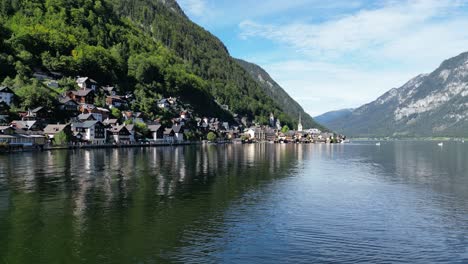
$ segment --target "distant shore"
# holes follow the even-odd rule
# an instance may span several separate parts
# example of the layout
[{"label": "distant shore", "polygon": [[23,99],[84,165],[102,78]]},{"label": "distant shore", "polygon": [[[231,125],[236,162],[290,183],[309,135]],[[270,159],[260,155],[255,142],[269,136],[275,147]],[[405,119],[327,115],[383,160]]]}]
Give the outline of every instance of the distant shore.
[{"label": "distant shore", "polygon": [[368,138],[348,138],[352,141],[463,141],[468,140],[468,136],[467,138],[463,137],[415,137],[401,138],[381,137],[383,138],[375,137],[370,137]]}]

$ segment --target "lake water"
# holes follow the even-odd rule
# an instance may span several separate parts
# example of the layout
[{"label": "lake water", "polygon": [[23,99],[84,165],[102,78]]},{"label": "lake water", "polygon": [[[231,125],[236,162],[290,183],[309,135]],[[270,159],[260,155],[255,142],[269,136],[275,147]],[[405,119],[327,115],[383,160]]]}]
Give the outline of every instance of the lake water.
[{"label": "lake water", "polygon": [[247,145],[170,147],[138,149],[124,149],[61,151],[0,155],[0,263],[364,263],[468,263],[468,143],[446,143],[442,148],[433,142],[382,142],[381,147],[366,142],[337,145],[277,145],[269,144]]}]

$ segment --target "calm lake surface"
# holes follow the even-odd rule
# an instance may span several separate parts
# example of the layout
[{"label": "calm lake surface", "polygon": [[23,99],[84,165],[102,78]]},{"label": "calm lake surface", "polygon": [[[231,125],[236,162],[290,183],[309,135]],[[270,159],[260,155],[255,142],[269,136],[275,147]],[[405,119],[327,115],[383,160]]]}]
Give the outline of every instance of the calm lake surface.
[{"label": "calm lake surface", "polygon": [[269,144],[247,145],[170,147],[159,148],[61,151],[0,155],[0,263],[363,263],[468,263],[468,143],[447,143],[441,148],[434,142],[382,142],[381,147],[366,142],[340,145],[277,145]]}]

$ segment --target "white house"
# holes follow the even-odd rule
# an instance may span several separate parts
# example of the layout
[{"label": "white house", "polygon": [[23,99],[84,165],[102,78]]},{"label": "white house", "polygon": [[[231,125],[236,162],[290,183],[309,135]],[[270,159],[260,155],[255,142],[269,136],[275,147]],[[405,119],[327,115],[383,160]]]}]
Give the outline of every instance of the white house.
[{"label": "white house", "polygon": [[125,125],[115,125],[117,126],[113,126],[108,130],[111,135],[114,142],[116,143],[123,144],[127,144],[132,143],[131,138],[131,134],[128,130]]},{"label": "white house", "polygon": [[4,87],[0,87],[0,102],[4,102],[9,106],[10,106],[15,95],[14,93],[9,87],[3,86]]},{"label": "white house", "polygon": [[244,131],[244,135],[248,135],[250,139],[254,139],[256,134],[256,130],[258,130],[254,127],[250,127],[252,128],[249,128]]},{"label": "white house", "polygon": [[172,128],[172,129],[174,132],[174,139],[177,141],[183,141],[184,139],[184,130],[183,126],[179,125],[174,125]]},{"label": "white house", "polygon": [[107,138],[106,133],[106,129],[104,125],[104,124],[99,121],[95,120],[91,120],[89,121],[73,123],[72,125],[72,129],[75,134],[79,134],[82,136],[81,140],[86,141],[93,144],[103,144],[105,143]]},{"label": "white house", "polygon": [[156,141],[164,138],[164,127],[161,126],[163,125],[157,124],[155,125],[149,125],[148,128],[150,131],[152,135],[152,139]]},{"label": "white house", "polygon": [[96,91],[98,83],[94,80],[90,78],[86,77],[78,77],[76,81],[77,85],[82,89],[90,89],[94,91]]},{"label": "white house", "polygon": [[158,107],[162,109],[167,109],[169,107],[169,103],[167,99],[162,99],[158,101]]},{"label": "white house", "polygon": [[315,135],[321,134],[321,130],[320,130],[316,128],[310,128],[312,129],[308,129],[307,132],[308,134]]}]

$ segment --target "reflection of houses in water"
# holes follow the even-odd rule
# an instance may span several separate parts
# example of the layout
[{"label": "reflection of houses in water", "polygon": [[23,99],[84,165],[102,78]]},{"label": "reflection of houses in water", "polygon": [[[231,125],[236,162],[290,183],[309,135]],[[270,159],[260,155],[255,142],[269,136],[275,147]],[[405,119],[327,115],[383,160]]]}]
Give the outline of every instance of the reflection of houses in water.
[{"label": "reflection of houses in water", "polygon": [[[69,236],[78,241],[90,234],[104,235],[119,231],[114,228],[127,224],[126,220],[137,221],[146,217],[157,217],[158,211],[154,206],[159,206],[160,201],[165,202],[160,196],[178,196],[182,193],[194,193],[203,190],[217,190],[216,193],[209,193],[210,197],[204,195],[203,199],[215,199],[221,203],[227,203],[261,181],[272,179],[286,174],[286,169],[294,165],[295,153],[276,145],[263,144],[246,146],[229,145],[223,146],[197,146],[120,149],[55,151],[34,154],[24,153],[21,160],[9,155],[3,163],[0,156],[0,181],[5,181],[4,173],[8,174],[7,184],[22,191],[6,196],[21,195],[25,184],[28,190],[40,190],[47,195],[47,199],[38,199],[34,205],[42,217],[49,216],[52,211],[59,220],[66,221],[66,230]],[[63,216],[56,214],[57,206],[63,206],[58,209],[63,211]],[[174,203],[171,211],[176,212],[178,204]],[[55,177],[45,181],[39,177]],[[99,230],[101,226],[109,227],[109,230]],[[132,219],[125,218],[128,214],[132,214]],[[190,212],[195,218],[198,212]],[[54,204],[47,204],[52,200],[56,200]],[[142,230],[148,228],[143,225]]]},{"label": "reflection of houses in water", "polygon": [[[246,150],[246,154],[244,159],[246,163],[250,164],[254,164],[255,163],[256,145],[250,144],[252,145],[247,145]],[[260,144],[257,146],[261,146],[264,144]]]}]

